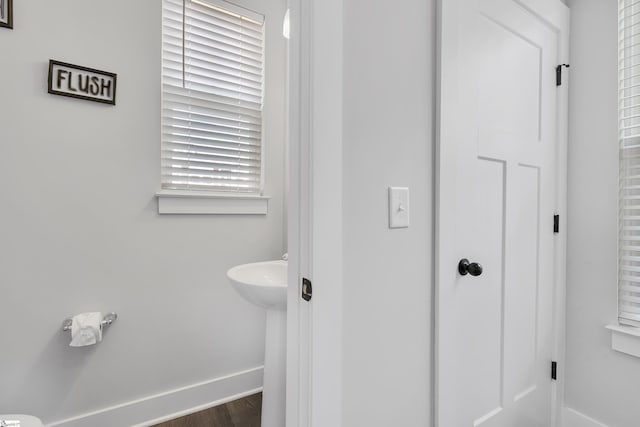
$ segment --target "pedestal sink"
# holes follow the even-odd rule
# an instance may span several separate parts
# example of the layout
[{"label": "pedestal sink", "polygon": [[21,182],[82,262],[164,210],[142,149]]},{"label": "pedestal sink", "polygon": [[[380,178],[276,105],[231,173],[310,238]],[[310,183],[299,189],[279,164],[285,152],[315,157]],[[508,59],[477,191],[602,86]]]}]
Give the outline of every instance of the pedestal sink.
[{"label": "pedestal sink", "polygon": [[239,265],[228,270],[227,275],[234,289],[248,301],[267,310],[266,317],[266,331],[262,410],[261,427],[283,427],[285,423],[285,414],[286,342],[286,305],[287,283],[287,262],[278,260]]}]

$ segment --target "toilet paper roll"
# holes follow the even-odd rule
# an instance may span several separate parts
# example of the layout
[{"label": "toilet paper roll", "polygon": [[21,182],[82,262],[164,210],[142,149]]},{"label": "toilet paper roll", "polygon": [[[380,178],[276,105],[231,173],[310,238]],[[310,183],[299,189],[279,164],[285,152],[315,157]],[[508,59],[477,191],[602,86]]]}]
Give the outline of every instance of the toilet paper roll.
[{"label": "toilet paper roll", "polygon": [[71,339],[70,346],[74,347],[78,347],[94,345],[102,340],[102,313],[98,312],[91,312],[89,313],[81,313],[74,316],[73,315],[71,329]]}]

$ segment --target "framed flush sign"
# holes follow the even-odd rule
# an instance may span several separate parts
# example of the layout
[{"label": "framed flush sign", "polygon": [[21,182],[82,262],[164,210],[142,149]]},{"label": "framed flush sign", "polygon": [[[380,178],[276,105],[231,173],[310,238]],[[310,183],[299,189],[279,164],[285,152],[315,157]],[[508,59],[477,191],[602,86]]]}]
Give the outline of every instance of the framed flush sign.
[{"label": "framed flush sign", "polygon": [[13,0],[0,0],[0,27],[12,29],[13,27]]},{"label": "framed flush sign", "polygon": [[115,105],[116,93],[116,84],[117,76],[116,74],[95,69],[66,63],[53,60],[49,60],[48,92],[52,94],[76,98]]}]

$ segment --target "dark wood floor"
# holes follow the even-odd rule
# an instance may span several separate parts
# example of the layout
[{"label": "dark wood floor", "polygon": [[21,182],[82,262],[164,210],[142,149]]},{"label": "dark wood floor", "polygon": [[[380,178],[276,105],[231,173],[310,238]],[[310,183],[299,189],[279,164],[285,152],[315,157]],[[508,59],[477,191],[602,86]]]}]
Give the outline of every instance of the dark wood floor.
[{"label": "dark wood floor", "polygon": [[229,403],[173,420],[159,424],[153,427],[260,427],[261,417],[262,393],[258,393]]}]

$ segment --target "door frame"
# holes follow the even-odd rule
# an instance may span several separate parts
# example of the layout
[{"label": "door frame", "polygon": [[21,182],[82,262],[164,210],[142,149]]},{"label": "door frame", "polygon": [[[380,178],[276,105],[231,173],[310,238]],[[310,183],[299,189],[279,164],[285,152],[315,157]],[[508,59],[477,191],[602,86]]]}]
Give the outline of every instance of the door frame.
[{"label": "door frame", "polygon": [[[562,413],[564,390],[566,296],[567,182],[568,114],[568,96],[569,76],[565,73],[562,86],[557,88],[557,127],[556,132],[557,150],[555,214],[559,214],[561,219],[560,231],[554,238],[554,263],[553,340],[552,356],[559,366],[557,380],[551,385],[552,427],[562,426]],[[443,100],[441,96],[442,82],[442,57],[444,52],[442,38],[443,31],[442,6],[446,0],[437,0],[436,24],[437,28],[436,54],[436,131],[435,174],[436,178],[435,205],[435,235],[434,268],[435,272],[434,325],[434,382],[433,405],[434,426],[440,427],[439,416],[439,347],[440,325],[440,273],[445,266],[440,265],[440,255],[442,248],[440,237],[440,230],[447,218],[446,205],[443,201],[441,188],[443,171],[441,165],[443,158],[441,131],[441,107]],[[512,0],[544,21],[546,25],[558,34],[558,64],[569,63],[569,47],[570,15],[569,8],[559,0]]]},{"label": "door frame", "polygon": [[[289,166],[288,227],[289,277],[287,301],[287,392],[286,427],[341,427],[342,407],[342,176],[342,0],[289,0],[291,27],[289,59],[289,103],[288,114]],[[313,284],[313,295],[310,303],[300,299],[302,277],[310,279]]]},{"label": "door frame", "polygon": [[286,426],[310,426],[310,374],[309,369],[311,350],[307,338],[310,326],[310,307],[300,301],[299,294],[301,290],[299,283],[302,277],[308,277],[310,271],[309,198],[309,151],[308,122],[309,114],[308,71],[309,63],[308,34],[301,31],[308,26],[308,13],[303,17],[302,0],[293,0],[289,2],[290,18],[290,34],[288,56],[287,84],[288,96],[287,110],[288,122],[287,136],[288,146],[287,247],[288,255],[287,325],[286,402]]}]

